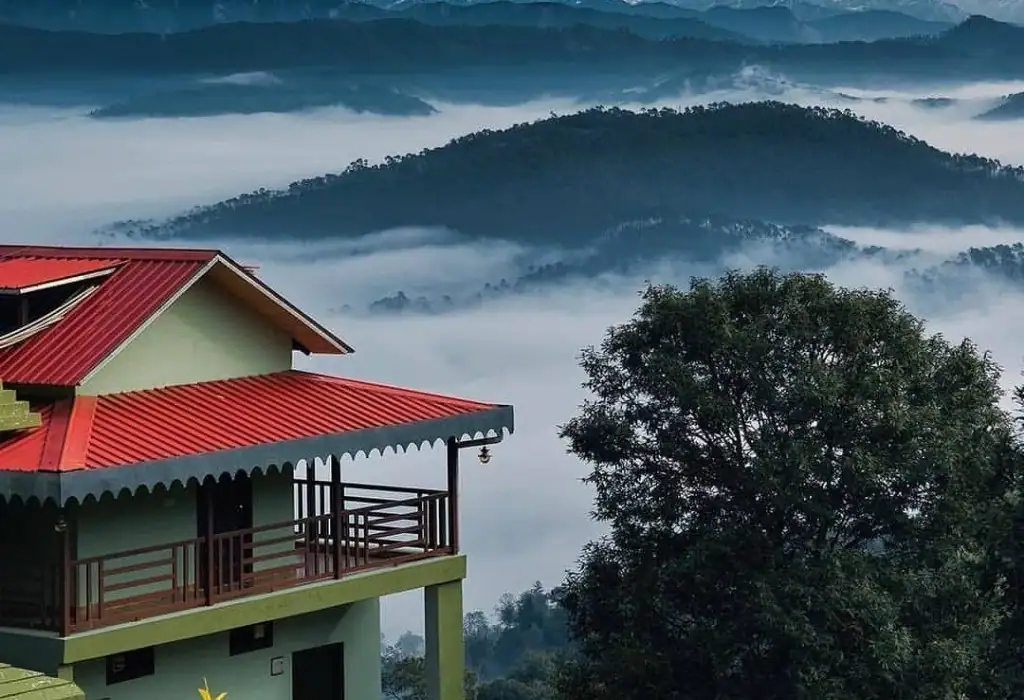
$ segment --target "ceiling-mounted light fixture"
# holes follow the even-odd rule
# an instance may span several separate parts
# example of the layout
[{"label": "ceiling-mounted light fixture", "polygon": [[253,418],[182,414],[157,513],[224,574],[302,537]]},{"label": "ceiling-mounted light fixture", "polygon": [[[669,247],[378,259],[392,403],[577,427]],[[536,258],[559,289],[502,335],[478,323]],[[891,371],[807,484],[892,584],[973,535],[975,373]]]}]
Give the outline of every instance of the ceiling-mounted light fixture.
[{"label": "ceiling-mounted light fixture", "polygon": [[488,446],[485,445],[481,447],[478,457],[481,464],[488,464],[491,458],[491,454]]}]

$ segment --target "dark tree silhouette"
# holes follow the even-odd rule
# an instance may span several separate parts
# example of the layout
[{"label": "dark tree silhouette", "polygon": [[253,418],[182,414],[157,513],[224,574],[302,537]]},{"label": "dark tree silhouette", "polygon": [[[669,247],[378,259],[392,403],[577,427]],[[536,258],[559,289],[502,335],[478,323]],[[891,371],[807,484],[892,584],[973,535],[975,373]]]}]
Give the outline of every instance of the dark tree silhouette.
[{"label": "dark tree silhouette", "polygon": [[634,319],[610,330],[601,346],[585,351],[582,362],[593,397],[563,429],[573,452],[592,466],[589,482],[597,489],[596,516],[612,528],[609,538],[591,544],[565,589],[570,631],[580,650],[560,675],[559,688],[568,699],[817,699],[1002,697],[987,686],[995,674],[987,655],[1002,611],[998,585],[984,575],[994,514],[1009,486],[1004,460],[1013,426],[999,406],[998,367],[967,340],[957,345],[932,335],[888,293],[839,289],[821,277],[760,269],[749,274],[730,273],[718,281],[695,280],[687,292],[669,287],[649,287]]}]

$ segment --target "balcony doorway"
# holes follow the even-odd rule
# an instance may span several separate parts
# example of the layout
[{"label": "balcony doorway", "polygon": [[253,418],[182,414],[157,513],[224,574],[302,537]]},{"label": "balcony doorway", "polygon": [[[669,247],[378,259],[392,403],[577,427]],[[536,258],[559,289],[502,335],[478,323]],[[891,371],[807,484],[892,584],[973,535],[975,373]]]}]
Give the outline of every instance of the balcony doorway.
[{"label": "balcony doorway", "polygon": [[344,653],[343,644],[339,643],[299,651],[292,654],[292,700],[344,700]]},{"label": "balcony doorway", "polygon": [[[197,491],[197,534],[198,538],[249,530],[253,527],[253,496],[251,479],[245,475],[238,475],[234,479],[206,480]],[[221,593],[238,589],[252,572],[252,565],[248,561],[252,555],[252,532],[241,532],[232,537],[219,537],[214,540],[212,561],[213,567],[212,580],[208,575],[209,561],[206,540],[200,544],[198,568],[204,590],[211,579],[214,592]]]}]

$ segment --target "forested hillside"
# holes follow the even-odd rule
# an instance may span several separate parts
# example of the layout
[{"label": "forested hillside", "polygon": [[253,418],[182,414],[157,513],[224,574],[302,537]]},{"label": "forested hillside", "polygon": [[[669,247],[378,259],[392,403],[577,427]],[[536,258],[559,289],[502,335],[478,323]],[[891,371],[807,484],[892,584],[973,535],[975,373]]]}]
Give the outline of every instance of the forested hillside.
[{"label": "forested hillside", "polygon": [[350,74],[420,74],[455,69],[512,67],[519,75],[572,66],[582,73],[617,70],[634,73],[685,68],[692,72],[734,69],[759,62],[794,70],[849,75],[864,73],[928,77],[933,79],[1019,77],[1024,73],[1024,28],[976,16],[940,34],[861,42],[814,44],[749,44],[748,40],[728,41],[728,30],[699,21],[673,20],[685,23],[687,35],[670,39],[643,37],[623,27],[564,22],[524,25],[493,23],[435,26],[397,14],[379,20],[310,19],[293,22],[233,22],[176,32],[163,31],[108,33],[51,30],[0,23],[0,75],[92,74],[157,75],[226,71],[233,72],[330,66]]},{"label": "forested hillside", "polygon": [[904,225],[931,222],[951,223],[1024,222],[1024,170],[974,155],[950,155],[893,128],[844,111],[764,102],[693,107],[684,111],[595,109],[495,131],[480,131],[418,154],[390,157],[380,164],[354,163],[343,172],[294,183],[284,191],[262,190],[196,210],[163,224],[128,222],[113,231],[143,236],[194,239],[227,236],[316,239],[354,236],[400,226],[442,226],[473,236],[496,237],[528,243],[571,245],[586,243],[604,231],[636,219],[718,216],[793,224]]}]

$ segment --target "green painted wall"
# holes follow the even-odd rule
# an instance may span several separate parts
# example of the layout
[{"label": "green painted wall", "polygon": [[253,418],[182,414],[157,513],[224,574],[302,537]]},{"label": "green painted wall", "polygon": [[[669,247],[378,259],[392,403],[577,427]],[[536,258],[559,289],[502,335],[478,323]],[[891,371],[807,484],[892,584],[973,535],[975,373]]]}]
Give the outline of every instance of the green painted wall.
[{"label": "green painted wall", "polygon": [[[295,516],[293,477],[293,470],[289,468],[283,472],[256,476],[253,481],[253,521],[254,527],[276,524],[294,520]],[[291,564],[299,565],[302,560],[291,543],[273,543],[260,546],[260,541],[275,540],[290,534],[294,531],[290,528],[273,528],[273,529],[255,533],[253,538],[254,546],[254,557],[268,556],[272,554],[282,554],[266,560],[255,562],[253,569],[260,570],[285,566]]]},{"label": "green painted wall", "polygon": [[[175,483],[170,490],[161,489],[133,496],[125,492],[116,499],[108,495],[98,501],[89,502],[78,508],[75,517],[77,524],[77,558],[80,559],[171,543],[196,537],[197,533],[195,486],[187,488]],[[126,566],[168,558],[169,549],[161,548],[155,552],[105,561],[106,568]],[[108,584],[124,583],[169,573],[169,565],[105,577]],[[159,584],[110,591],[105,597],[109,600],[156,591],[166,587]],[[79,569],[80,605],[85,605],[85,569]],[[94,602],[98,600],[97,589],[98,581],[93,573],[90,598]],[[184,577],[184,561],[179,563],[179,576]]]},{"label": "green painted wall", "polygon": [[[78,528],[78,559],[155,546],[191,539],[197,536],[196,486],[184,487],[176,483],[170,490],[162,489],[129,497],[127,491],[117,498],[110,496],[82,505],[76,512]],[[252,477],[254,526],[268,525],[294,519],[292,475],[290,469],[279,473],[257,474]],[[277,529],[255,534],[254,556],[275,552],[294,552],[293,546],[283,543],[258,546],[260,540],[276,539],[289,534],[288,529]],[[169,573],[171,567],[167,565],[106,577],[109,584],[119,584]],[[126,566],[167,559],[170,548],[162,548],[156,551],[106,562],[106,566]],[[194,557],[194,548],[189,548],[187,554],[179,547],[178,577],[181,582],[194,581],[195,568],[192,562],[186,567],[184,557]],[[107,600],[155,591],[165,587],[161,583],[112,591],[106,595]],[[290,563],[288,558],[275,559],[256,563],[255,568],[282,566]],[[96,602],[98,581],[93,577],[90,598]],[[84,589],[80,596],[80,605],[85,603]],[[79,574],[84,588],[84,568]],[[301,559],[295,555],[291,560],[297,564]]]},{"label": "green painted wall", "polygon": [[269,324],[265,319],[208,280],[200,280],[157,318],[119,354],[79,388],[78,394],[97,395],[188,383],[255,375],[290,369],[292,360],[292,340],[288,335]]},{"label": "green painted wall", "polygon": [[[300,650],[340,642],[345,645],[345,691],[347,700],[377,700],[380,696],[380,628],[379,599],[374,598],[349,605],[276,621],[274,625],[274,644],[272,648],[234,656],[228,654],[228,633],[220,633],[157,647],[155,651],[155,675],[108,686],[105,681],[105,659],[77,663],[74,667],[74,681],[87,695],[88,700],[179,700],[198,697],[197,691],[205,677],[214,696],[225,691],[229,700],[291,700],[291,653]],[[271,676],[271,659],[283,656],[283,674]]]}]

